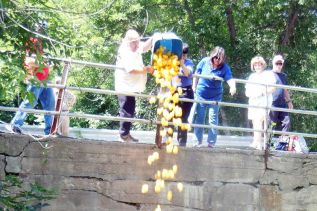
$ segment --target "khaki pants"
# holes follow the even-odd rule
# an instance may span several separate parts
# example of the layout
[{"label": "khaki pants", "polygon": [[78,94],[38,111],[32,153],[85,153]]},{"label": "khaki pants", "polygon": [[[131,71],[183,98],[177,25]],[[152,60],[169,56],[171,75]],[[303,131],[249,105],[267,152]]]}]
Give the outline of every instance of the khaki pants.
[{"label": "khaki pants", "polygon": [[[252,144],[255,148],[259,149],[263,149],[263,147],[264,147],[262,138],[263,134],[262,132],[254,132],[253,142]],[[253,129],[262,130],[264,129],[263,124],[264,126],[264,120],[262,119],[254,119],[253,121],[252,119]]]},{"label": "khaki pants", "polygon": [[69,136],[69,126],[70,120],[68,116],[60,116],[59,125],[60,123],[59,129],[59,133],[64,136]]}]

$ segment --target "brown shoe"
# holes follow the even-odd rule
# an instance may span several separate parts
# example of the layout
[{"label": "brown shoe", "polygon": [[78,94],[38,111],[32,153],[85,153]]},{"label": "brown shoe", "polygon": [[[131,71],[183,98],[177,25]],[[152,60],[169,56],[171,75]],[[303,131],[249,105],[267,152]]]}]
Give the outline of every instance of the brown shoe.
[{"label": "brown shoe", "polygon": [[133,137],[129,134],[125,135],[120,135],[119,137],[119,141],[122,142],[139,142],[139,140]]},{"label": "brown shoe", "polygon": [[129,137],[132,142],[139,142],[139,140],[133,137],[129,134],[126,136],[130,136]]}]

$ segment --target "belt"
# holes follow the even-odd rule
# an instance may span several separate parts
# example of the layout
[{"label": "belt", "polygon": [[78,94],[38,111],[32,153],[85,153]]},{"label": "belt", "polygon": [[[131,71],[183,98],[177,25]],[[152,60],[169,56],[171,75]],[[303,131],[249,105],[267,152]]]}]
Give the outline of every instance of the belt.
[{"label": "belt", "polygon": [[182,88],[184,90],[192,90],[192,86],[191,85],[189,86],[183,87],[179,87]]}]

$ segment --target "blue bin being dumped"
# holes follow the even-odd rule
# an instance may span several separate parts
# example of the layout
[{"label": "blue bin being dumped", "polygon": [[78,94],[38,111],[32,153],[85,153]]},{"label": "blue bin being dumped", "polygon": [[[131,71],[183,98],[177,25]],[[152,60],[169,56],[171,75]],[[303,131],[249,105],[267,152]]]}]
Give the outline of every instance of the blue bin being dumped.
[{"label": "blue bin being dumped", "polygon": [[155,33],[153,36],[153,44],[152,51],[151,64],[153,55],[156,51],[158,49],[159,49],[162,45],[165,49],[164,53],[170,52],[178,56],[179,59],[181,59],[182,55],[182,48],[183,44],[181,39],[176,35],[173,33],[170,32],[166,33]]}]

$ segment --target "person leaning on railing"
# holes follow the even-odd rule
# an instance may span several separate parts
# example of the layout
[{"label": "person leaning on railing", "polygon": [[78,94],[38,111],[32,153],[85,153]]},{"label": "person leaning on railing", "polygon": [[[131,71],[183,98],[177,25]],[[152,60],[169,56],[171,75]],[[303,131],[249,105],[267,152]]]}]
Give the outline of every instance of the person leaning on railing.
[{"label": "person leaning on railing", "polygon": [[[144,91],[147,80],[147,73],[153,73],[153,68],[149,66],[145,67],[143,63],[142,54],[150,50],[152,46],[152,37],[145,42],[140,42],[140,38],[139,33],[132,29],[129,29],[126,33],[122,43],[119,48],[117,57],[116,66],[124,68],[122,69],[118,67],[115,71],[115,90],[119,92],[131,92],[138,93]],[[135,103],[136,105],[135,97],[131,96],[122,95],[118,95],[119,107],[119,111],[120,117],[133,118],[135,111]],[[120,121],[120,125],[119,134],[119,141],[124,142],[138,142],[138,140],[130,135],[131,122]]]},{"label": "person leaning on railing", "polygon": [[[187,43],[183,43],[183,49],[180,68],[180,75],[175,77],[172,81],[173,85],[174,85],[182,89],[182,95],[180,95],[180,98],[194,99],[194,95],[192,87],[192,78],[194,65],[191,59],[188,58],[189,47]],[[191,102],[179,102],[179,106],[181,107],[182,111],[182,123],[188,123],[188,119],[193,103]],[[179,143],[180,146],[186,146],[187,140],[187,130],[182,130],[181,127],[178,127],[177,135],[177,139]]]},{"label": "person leaning on railing", "polygon": [[[263,107],[272,105],[272,93],[275,89],[275,87],[268,87],[259,84],[247,83],[245,87],[246,91],[244,92],[249,99],[249,106],[261,106]],[[264,58],[260,56],[257,56],[251,59],[251,70],[252,72],[248,78],[248,82],[260,83],[275,84],[276,82],[274,75],[271,71],[265,71],[266,65]],[[248,107],[248,119],[252,120],[253,129],[260,130],[264,130],[264,122],[267,117],[269,110],[262,108],[258,108]],[[262,132],[254,131],[253,141],[250,146],[255,149],[262,150],[264,146],[262,139]]]},{"label": "person leaning on railing", "polygon": [[[233,79],[231,69],[228,64],[225,63],[225,50],[221,47],[216,46],[211,52],[210,56],[203,59],[198,63],[195,73],[206,76],[213,76],[224,79],[228,84],[230,88],[230,94],[233,95],[236,93],[236,87],[235,82]],[[195,90],[195,100],[222,101],[223,91],[223,84],[222,80],[209,79],[201,78],[194,78],[193,87]],[[209,111],[209,123],[214,125],[218,125],[219,105],[215,104],[209,104],[197,103],[196,110],[196,114],[194,122],[196,124],[203,124],[205,121],[205,115],[208,109]],[[208,135],[207,139],[208,147],[212,148],[216,144],[217,138],[217,129],[213,128],[208,130]],[[194,128],[194,133],[196,137],[197,141],[194,146],[197,147],[201,147],[203,139],[203,128]]]},{"label": "person leaning on railing", "polygon": [[[291,98],[288,90],[283,88],[277,88],[275,92],[273,92],[273,101],[272,105],[273,107],[294,109],[293,108],[293,106]],[[291,119],[290,121],[290,116],[288,112],[278,111],[271,111],[269,117],[270,115],[270,121],[276,123],[275,129],[283,131],[288,131],[290,127]],[[273,68],[272,70],[277,81],[277,84],[283,85],[287,85],[287,75],[283,72],[282,71],[284,64],[284,59],[282,55],[275,55],[272,62],[273,64]]]}]

